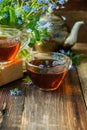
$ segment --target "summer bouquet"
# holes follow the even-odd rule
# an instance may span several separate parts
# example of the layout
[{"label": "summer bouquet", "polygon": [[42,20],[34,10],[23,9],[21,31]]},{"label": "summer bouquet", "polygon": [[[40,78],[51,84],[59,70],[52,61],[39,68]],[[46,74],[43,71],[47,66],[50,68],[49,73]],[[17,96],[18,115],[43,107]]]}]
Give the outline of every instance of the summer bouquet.
[{"label": "summer bouquet", "polygon": [[56,9],[62,8],[64,7],[63,5],[69,0],[0,0],[0,25],[6,25],[12,27],[18,28],[23,31],[26,30],[26,32],[29,36],[29,41],[25,43],[22,49],[22,53],[26,54],[26,51],[25,46],[33,47],[36,42],[37,41],[41,41],[48,36],[49,36],[49,28],[50,24],[49,22],[47,23],[41,22],[39,21],[43,14],[48,15],[54,11]]}]

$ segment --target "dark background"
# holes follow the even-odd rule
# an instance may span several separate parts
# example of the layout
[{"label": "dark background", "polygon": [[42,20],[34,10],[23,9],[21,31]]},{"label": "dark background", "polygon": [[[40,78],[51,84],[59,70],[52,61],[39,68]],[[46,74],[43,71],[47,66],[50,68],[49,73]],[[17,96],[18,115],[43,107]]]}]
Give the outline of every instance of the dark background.
[{"label": "dark background", "polygon": [[62,15],[66,17],[67,19],[67,24],[70,30],[72,28],[73,24],[77,21],[84,21],[85,24],[81,26],[81,27],[78,33],[78,42],[87,43],[87,0],[69,0],[68,3],[65,4],[65,8],[61,10],[57,10],[56,13],[58,15]]}]

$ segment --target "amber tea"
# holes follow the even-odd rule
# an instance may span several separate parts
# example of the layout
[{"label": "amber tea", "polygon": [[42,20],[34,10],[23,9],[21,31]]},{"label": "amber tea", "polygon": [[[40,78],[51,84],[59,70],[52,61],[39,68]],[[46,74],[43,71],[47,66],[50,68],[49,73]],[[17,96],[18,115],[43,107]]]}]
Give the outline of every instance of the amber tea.
[{"label": "amber tea", "polygon": [[[61,70],[60,69],[58,65],[54,65],[56,66],[52,65],[57,62],[56,60],[48,59],[48,60],[46,59],[42,60],[44,59],[40,60],[42,59],[38,60],[33,60],[29,63],[34,65],[37,66],[38,66],[38,68],[36,67],[31,66],[31,67],[26,64],[27,71],[30,78],[31,78],[35,85],[36,85],[40,88],[44,90],[54,90],[58,88],[62,82],[67,72],[66,68],[64,71],[63,69]],[[60,74],[60,70],[61,72]]]},{"label": "amber tea", "polygon": [[19,40],[18,42],[15,38],[3,37],[5,36],[1,37],[0,38],[0,62],[8,62],[13,60],[16,56],[19,50],[21,44]]}]

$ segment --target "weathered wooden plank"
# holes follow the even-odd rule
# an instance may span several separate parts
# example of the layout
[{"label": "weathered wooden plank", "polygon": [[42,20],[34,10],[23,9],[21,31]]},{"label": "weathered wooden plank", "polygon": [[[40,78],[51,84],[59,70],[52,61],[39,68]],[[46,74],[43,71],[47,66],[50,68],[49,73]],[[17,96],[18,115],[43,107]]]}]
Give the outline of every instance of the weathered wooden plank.
[{"label": "weathered wooden plank", "polygon": [[[2,110],[2,105],[5,101],[6,105],[6,109],[4,110],[3,117],[3,122],[1,124],[0,130],[20,130],[21,120],[23,110],[24,106],[24,88],[21,83],[22,83],[21,80],[18,80],[14,82],[4,86],[1,88],[0,89],[0,107]],[[20,96],[11,96],[9,90],[13,89],[14,88],[19,88],[22,92]]]},{"label": "weathered wooden plank", "polygon": [[24,110],[22,118],[22,121],[21,130],[86,130],[87,128],[87,121],[86,108],[84,102],[83,96],[82,96],[79,82],[78,77],[76,71],[70,71],[67,76],[60,88],[56,91],[52,92],[47,92],[41,91],[34,86],[32,87],[26,87],[26,94],[25,99]]},{"label": "weathered wooden plank", "polygon": [[86,53],[87,55],[87,43],[77,43],[71,48],[72,50],[73,51],[80,53]]},{"label": "weathered wooden plank", "polygon": [[[3,116],[3,121],[2,126],[0,129],[1,130],[45,130],[68,130],[66,129],[73,130],[86,130],[87,128],[87,120],[86,109],[80,87],[81,87],[79,83],[78,76],[76,72],[77,71],[73,71],[69,72],[66,78],[61,86],[57,91],[51,92],[47,92],[41,91],[33,86],[31,87],[23,85],[25,84],[22,84],[22,80],[19,80],[10,84],[9,84],[2,88],[0,88],[0,108],[2,108],[2,106],[3,102],[7,102],[5,103],[7,104],[5,112]],[[22,95],[20,96],[10,96],[9,93],[9,89],[13,88],[15,87],[19,87],[22,91]],[[25,90],[25,86],[26,88],[26,92],[24,95]],[[22,123],[21,125],[21,121],[22,119]],[[25,101],[24,99],[25,97]],[[23,110],[24,108],[24,112]]]},{"label": "weathered wooden plank", "polygon": [[86,105],[87,108],[87,62],[83,62],[77,67],[78,69],[78,73],[81,84],[84,97]]}]

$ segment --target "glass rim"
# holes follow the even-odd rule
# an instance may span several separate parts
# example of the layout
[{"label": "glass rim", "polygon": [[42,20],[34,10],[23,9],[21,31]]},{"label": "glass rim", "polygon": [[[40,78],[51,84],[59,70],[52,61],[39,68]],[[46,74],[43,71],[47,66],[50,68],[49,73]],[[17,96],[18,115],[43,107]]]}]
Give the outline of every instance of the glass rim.
[{"label": "glass rim", "polygon": [[[71,59],[67,56],[66,55],[58,52],[35,52],[33,54],[30,54],[30,57],[32,56],[32,57],[35,57],[36,54],[43,54],[44,55],[44,54],[50,54],[49,56],[52,54],[52,55],[59,55],[65,58],[66,61],[63,64],[54,65],[54,66],[48,68],[40,68],[40,67],[29,62],[33,60],[30,60],[30,58],[28,58],[28,55],[25,61],[26,64],[32,67],[34,67],[39,69],[49,69],[57,66],[58,67],[64,66],[64,65],[69,64],[70,67],[69,68],[71,67],[72,63]],[[58,60],[54,59],[55,61],[58,61]],[[49,58],[49,59],[53,59],[53,58]],[[43,58],[42,58],[43,59]],[[48,58],[47,58],[48,59]]]},{"label": "glass rim", "polygon": [[[19,29],[10,27],[6,27],[0,26],[0,36],[15,37],[17,37],[21,35],[21,31]],[[11,35],[6,35],[9,34]],[[10,33],[11,32],[13,33]],[[6,34],[5,35],[5,33],[6,33]]]},{"label": "glass rim", "polygon": [[1,25],[0,24],[0,29],[5,29],[16,30],[20,31],[18,28],[9,26]]}]

